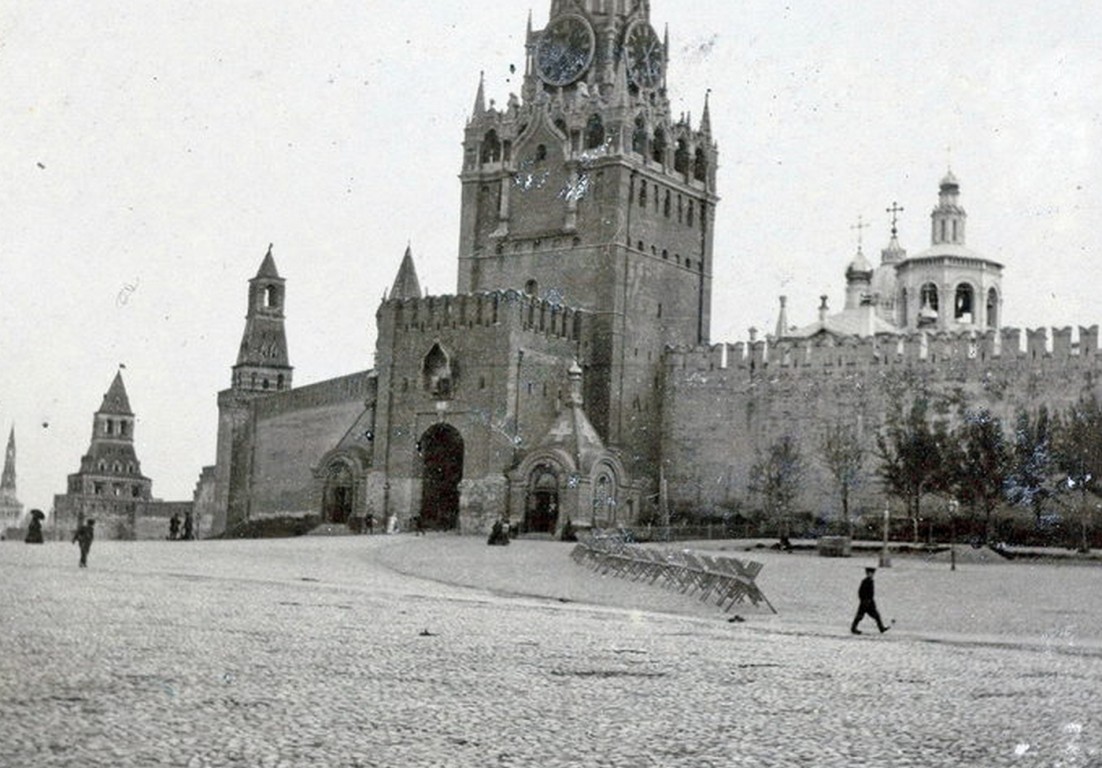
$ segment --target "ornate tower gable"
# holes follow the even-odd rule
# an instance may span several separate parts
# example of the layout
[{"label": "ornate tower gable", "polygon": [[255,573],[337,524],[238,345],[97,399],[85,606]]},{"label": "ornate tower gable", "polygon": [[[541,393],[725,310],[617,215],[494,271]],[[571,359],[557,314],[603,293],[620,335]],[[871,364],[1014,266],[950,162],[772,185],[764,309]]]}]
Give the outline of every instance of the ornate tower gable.
[{"label": "ornate tower gable", "polygon": [[239,392],[255,392],[278,391],[291,387],[292,368],[289,364],[284,322],[285,280],[279,276],[272,253],[271,244],[255,276],[249,282],[246,323],[236,364],[233,368],[232,388]]}]

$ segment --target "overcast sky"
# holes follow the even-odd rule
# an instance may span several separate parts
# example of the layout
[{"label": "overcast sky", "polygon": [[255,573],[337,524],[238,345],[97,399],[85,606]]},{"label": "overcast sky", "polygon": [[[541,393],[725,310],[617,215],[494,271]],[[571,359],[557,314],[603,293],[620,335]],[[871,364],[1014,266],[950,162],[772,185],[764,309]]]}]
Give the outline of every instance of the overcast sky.
[{"label": "overcast sky", "polygon": [[[49,509],[90,443],[92,417],[120,363],[133,407],[138,456],[158,498],[189,499],[201,467],[215,462],[216,392],[228,386],[244,323],[246,288],[270,243],[287,287],[287,335],[298,386],[373,366],[374,312],[410,241],[422,283],[432,294],[454,293],[462,131],[483,69],[488,95],[502,105],[519,84],[528,7],[542,28],[550,2],[178,2],[6,0],[0,10],[0,424],[17,428],[19,498],[25,505]],[[844,268],[857,246],[852,224],[865,217],[865,251],[877,264],[890,227],[886,207],[899,201],[901,243],[913,254],[929,245],[929,214],[950,161],[969,215],[968,246],[1004,264],[1004,319],[1013,326],[1090,325],[1102,320],[1102,231],[1098,225],[1102,196],[1102,10],[1082,2],[996,3],[955,0],[866,4],[651,0],[654,27],[669,24],[673,110],[698,117],[708,88],[720,157],[712,341],[742,341],[749,327],[774,328],[778,294],[788,294],[791,323],[811,322],[821,292],[841,307]]]}]

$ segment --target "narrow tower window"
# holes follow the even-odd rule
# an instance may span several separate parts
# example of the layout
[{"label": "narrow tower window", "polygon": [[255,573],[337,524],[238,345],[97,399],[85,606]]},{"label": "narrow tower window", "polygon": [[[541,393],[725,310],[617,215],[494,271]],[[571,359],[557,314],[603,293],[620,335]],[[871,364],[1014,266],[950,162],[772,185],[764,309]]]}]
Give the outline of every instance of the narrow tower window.
[{"label": "narrow tower window", "polygon": [[602,120],[599,115],[595,114],[589,118],[586,129],[586,149],[594,149],[603,145],[605,140],[605,131]]}]

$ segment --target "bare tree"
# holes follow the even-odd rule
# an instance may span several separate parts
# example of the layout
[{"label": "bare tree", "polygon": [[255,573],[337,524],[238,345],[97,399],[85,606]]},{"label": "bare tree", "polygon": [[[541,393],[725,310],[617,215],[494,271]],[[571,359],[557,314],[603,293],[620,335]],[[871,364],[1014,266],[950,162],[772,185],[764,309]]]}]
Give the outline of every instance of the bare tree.
[{"label": "bare tree", "polygon": [[823,462],[830,473],[840,497],[844,527],[847,535],[852,535],[849,504],[851,493],[859,487],[864,479],[863,470],[865,451],[860,441],[857,429],[852,423],[838,421],[825,427],[820,436],[819,449]]},{"label": "bare tree", "polygon": [[769,446],[768,453],[751,467],[749,490],[761,497],[763,509],[767,516],[779,523],[781,532],[780,538],[783,545],[788,543],[790,519],[799,492],[804,470],[798,442],[792,436],[783,436]]}]

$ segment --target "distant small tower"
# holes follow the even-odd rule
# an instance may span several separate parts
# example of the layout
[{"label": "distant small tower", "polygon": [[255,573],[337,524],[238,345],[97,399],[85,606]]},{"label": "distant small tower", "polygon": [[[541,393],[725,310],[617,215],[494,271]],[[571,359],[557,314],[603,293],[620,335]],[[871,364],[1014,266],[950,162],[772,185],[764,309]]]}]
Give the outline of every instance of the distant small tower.
[{"label": "distant small tower", "polygon": [[19,526],[23,511],[23,505],[18,501],[16,493],[16,447],[13,424],[10,431],[6,450],[2,476],[0,476],[0,533],[6,528]]},{"label": "distant small tower", "polygon": [[236,364],[233,368],[232,388],[237,391],[279,391],[291,388],[292,370],[289,360],[284,324],[285,280],[278,274],[270,245],[256,276],[249,281],[246,323]]},{"label": "distant small tower", "polygon": [[93,430],[89,449],[81,459],[79,472],[68,475],[67,494],[55,496],[54,503],[58,529],[62,537],[87,517],[94,517],[98,523],[97,534],[107,537],[132,538],[139,504],[151,500],[151,480],[142,475],[134,444],[135,415],[131,408],[121,372],[117,372],[93,419]]}]

